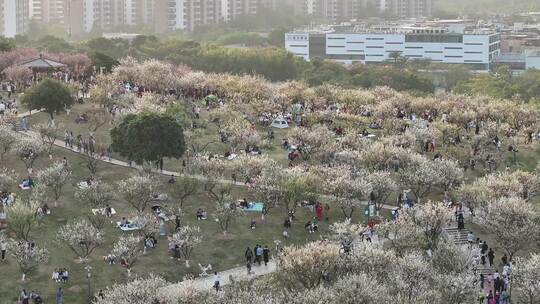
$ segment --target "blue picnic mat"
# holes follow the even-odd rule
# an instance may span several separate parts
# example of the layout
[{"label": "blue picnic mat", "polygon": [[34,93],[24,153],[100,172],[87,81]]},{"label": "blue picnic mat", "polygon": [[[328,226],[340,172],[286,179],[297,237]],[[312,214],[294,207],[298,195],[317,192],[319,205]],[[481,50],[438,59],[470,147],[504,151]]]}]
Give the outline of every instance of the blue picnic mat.
[{"label": "blue picnic mat", "polygon": [[263,212],[264,204],[262,203],[257,202],[252,204],[250,208],[246,208],[245,211],[252,212]]}]

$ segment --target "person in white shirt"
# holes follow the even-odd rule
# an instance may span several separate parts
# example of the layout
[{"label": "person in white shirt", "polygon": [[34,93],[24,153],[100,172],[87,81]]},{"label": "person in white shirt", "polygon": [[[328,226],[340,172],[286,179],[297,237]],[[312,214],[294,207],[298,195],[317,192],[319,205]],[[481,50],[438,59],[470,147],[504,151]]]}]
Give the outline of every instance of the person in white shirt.
[{"label": "person in white shirt", "polygon": [[215,272],[214,275],[214,286],[213,286],[217,293],[218,291],[219,293],[221,283],[221,279],[217,272]]}]

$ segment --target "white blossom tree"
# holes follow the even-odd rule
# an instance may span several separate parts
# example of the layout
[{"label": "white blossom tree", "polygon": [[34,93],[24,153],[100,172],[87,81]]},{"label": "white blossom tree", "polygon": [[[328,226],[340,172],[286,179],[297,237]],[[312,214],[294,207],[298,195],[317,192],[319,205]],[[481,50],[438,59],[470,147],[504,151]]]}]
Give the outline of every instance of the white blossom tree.
[{"label": "white blossom tree", "polygon": [[330,130],[325,126],[317,125],[312,128],[308,129],[308,128],[299,127],[290,129],[288,136],[291,143],[297,146],[302,153],[305,160],[323,151],[325,147],[331,146],[335,140],[335,133]]},{"label": "white blossom tree", "polygon": [[7,125],[0,125],[0,161],[3,161],[6,154],[12,150],[15,143],[19,140],[20,136],[20,135],[13,131],[11,127]]},{"label": "white blossom tree", "polygon": [[8,191],[13,187],[16,182],[15,173],[6,169],[0,169],[0,191]]},{"label": "white blossom tree", "polygon": [[449,159],[440,159],[433,162],[438,168],[438,172],[440,172],[440,185],[443,190],[447,192],[455,188],[460,186],[464,179],[464,172],[457,161]]},{"label": "white blossom tree", "polygon": [[175,304],[197,304],[201,303],[214,304],[218,304],[217,297],[206,290],[201,289],[193,280],[186,280],[173,284],[166,281],[162,278],[151,274],[147,277],[137,277],[125,283],[117,283],[104,290],[103,298],[96,297],[94,304],[147,304],[152,303]]},{"label": "white blossom tree", "polygon": [[435,287],[439,294],[437,303],[446,304],[457,304],[474,303],[477,295],[476,284],[476,277],[472,272],[468,272],[445,274],[440,274],[435,276]]},{"label": "white blossom tree", "polygon": [[519,299],[520,303],[535,304],[539,303],[540,297],[540,254],[536,253],[532,253],[526,257],[516,257],[512,264],[512,278],[511,282],[513,289],[513,295],[517,294],[517,298]]},{"label": "white blossom tree", "polygon": [[217,302],[219,298],[210,293],[209,291],[201,289],[194,280],[186,280],[161,288],[157,289],[157,295],[160,300],[164,303],[171,304],[197,304],[202,303],[213,304]]},{"label": "white blossom tree", "polygon": [[417,201],[420,202],[427,194],[431,192],[433,188],[441,184],[442,178],[442,173],[439,167],[435,162],[417,154],[413,161],[404,167],[404,169],[399,171],[399,175],[402,186],[407,188],[408,187],[414,195]]},{"label": "white blossom tree", "polygon": [[336,198],[336,200],[342,212],[345,219],[351,219],[355,210],[361,208],[362,204],[361,199],[367,196],[367,194],[371,191],[369,182],[363,178],[353,178],[350,168],[344,166],[339,166],[329,169],[323,169],[326,188],[325,190]]},{"label": "white blossom tree", "polygon": [[149,176],[133,175],[127,179],[123,180],[118,183],[118,191],[121,197],[140,214],[144,212],[147,208],[156,198],[159,194],[158,189],[158,185],[156,179]]},{"label": "white blossom tree", "polygon": [[323,281],[324,274],[332,271],[338,266],[339,252],[339,246],[332,244],[326,244],[310,243],[300,247],[285,247],[283,253],[279,256],[280,278],[287,281],[290,289],[299,284],[302,287],[309,289],[319,286]]},{"label": "white blossom tree", "polygon": [[365,226],[351,222],[350,218],[349,218],[342,222],[336,222],[330,225],[329,229],[331,233],[331,238],[339,242],[343,250],[348,251],[353,245],[362,235],[367,229]]},{"label": "white blossom tree", "polygon": [[26,201],[24,200],[13,205],[7,208],[8,218],[8,230],[15,234],[17,238],[25,241],[26,242],[30,242],[31,238],[31,234],[34,229],[39,225],[39,218],[37,212],[40,205],[39,201],[33,197]]},{"label": "white blossom tree", "polygon": [[[360,304],[383,303],[389,303],[390,301],[388,288],[386,284],[382,284],[373,277],[367,274],[362,273],[351,275],[340,278],[331,286],[318,286],[317,288],[290,294],[285,303],[298,304],[341,303],[353,303]],[[275,298],[280,299],[277,295]]]},{"label": "white blossom tree", "polygon": [[35,161],[39,156],[46,151],[46,147],[38,136],[30,135],[22,137],[13,144],[13,150],[17,156],[24,164],[29,172],[31,172],[33,165]]},{"label": "white blossom tree", "polygon": [[397,184],[388,172],[380,171],[377,171],[366,174],[364,178],[368,184],[369,183],[371,189],[370,196],[370,200],[372,200],[375,205],[377,212],[380,212],[391,194],[399,190],[399,188]]},{"label": "white blossom tree", "polygon": [[111,254],[124,261],[127,272],[128,277],[131,276],[131,271],[133,266],[137,263],[138,259],[142,253],[141,246],[141,238],[137,236],[132,235],[130,236],[121,236],[118,240],[114,245]]},{"label": "white blossom tree", "polygon": [[180,253],[184,259],[186,267],[189,268],[190,266],[189,261],[192,253],[195,248],[202,243],[202,236],[201,231],[199,227],[191,226],[182,226],[170,237],[170,241],[179,247]]},{"label": "white blossom tree", "polygon": [[[88,187],[78,188],[74,195],[76,200],[84,206],[93,209],[103,209],[112,202],[115,198],[115,194],[113,188],[109,185],[105,183],[100,180],[95,180],[97,181],[92,182]],[[102,231],[107,219],[103,214],[99,213],[95,214],[91,211],[88,215],[88,219],[93,226],[99,231]]]},{"label": "white blossom tree", "polygon": [[439,243],[437,247],[433,252],[431,258],[426,261],[433,267],[434,278],[433,287],[439,291],[439,297],[438,302],[450,304],[455,303],[472,303],[477,295],[476,282],[476,276],[473,271],[472,262],[472,254],[469,249],[455,244],[450,240],[443,239]]},{"label": "white blossom tree", "polygon": [[215,207],[212,213],[215,220],[219,226],[223,234],[227,235],[229,228],[230,223],[235,221],[237,217],[239,217],[245,213],[240,209],[241,208],[236,207],[235,203],[229,203],[228,200],[225,200],[225,203],[216,202]]},{"label": "white blossom tree", "polygon": [[80,219],[64,225],[58,230],[56,237],[59,242],[72,250],[77,256],[80,262],[86,261],[92,252],[101,245],[103,244],[104,240],[103,234],[85,219]]},{"label": "white blossom tree", "polygon": [[152,214],[148,213],[140,213],[132,217],[132,221],[133,225],[137,227],[137,231],[140,237],[143,239],[154,236],[159,232],[159,228],[160,222],[156,216]]},{"label": "white blossom tree", "polygon": [[267,156],[266,155],[256,156],[245,155],[241,155],[232,160],[230,167],[231,171],[237,178],[241,178],[241,182],[250,183],[255,179],[261,175],[265,169],[276,166],[276,162]]},{"label": "white blossom tree", "polygon": [[410,304],[417,303],[428,303],[428,301],[433,301],[437,294],[432,289],[431,281],[433,274],[431,267],[423,259],[422,255],[415,253],[410,253],[396,261],[390,288],[392,295],[392,299],[398,303]]},{"label": "white blossom tree", "polygon": [[57,139],[58,139],[59,135],[59,130],[61,129],[61,125],[52,123],[54,121],[50,121],[52,122],[48,124],[40,124],[34,127],[38,130],[38,131],[41,137],[42,142],[45,144],[46,148],[46,152],[50,155],[52,155],[52,150]]},{"label": "white blossom tree", "polygon": [[519,198],[503,199],[490,203],[490,205],[483,209],[478,219],[480,224],[484,226],[491,234],[495,236],[501,246],[509,256],[510,260],[519,251],[529,244],[540,241],[540,236],[537,232],[540,227],[540,213],[537,207]]},{"label": "white blossom tree", "polygon": [[412,221],[424,235],[427,241],[427,244],[432,247],[436,247],[440,238],[444,228],[446,227],[452,218],[452,211],[444,203],[427,201],[429,202],[417,207],[410,211],[403,214],[403,219]]},{"label": "white blossom tree", "polygon": [[394,250],[398,256],[402,256],[408,252],[414,251],[418,248],[425,248],[426,244],[420,231],[414,222],[407,218],[403,212],[396,221],[386,221],[378,225],[377,229],[379,237],[385,238],[385,245]]},{"label": "white blossom tree", "polygon": [[254,179],[252,183],[254,189],[264,205],[262,216],[262,220],[269,213],[271,209],[279,205],[280,202],[282,202],[285,194],[282,186],[286,176],[281,167],[276,166],[272,166],[264,169],[260,176]]},{"label": "white blossom tree", "polygon": [[7,244],[7,251],[10,256],[16,261],[22,274],[22,281],[25,281],[28,274],[35,270],[42,264],[48,261],[49,257],[49,251],[29,242],[23,241],[10,240]]},{"label": "white blossom tree", "polygon": [[65,163],[57,162],[52,165],[38,172],[37,178],[38,182],[44,186],[47,191],[47,193],[51,195],[54,200],[55,206],[62,194],[63,189],[66,184],[69,180],[71,176],[71,172]]},{"label": "white blossom tree", "polygon": [[97,297],[95,304],[138,304],[159,303],[159,299],[157,294],[160,289],[167,287],[168,283],[160,277],[152,275],[145,278],[141,277],[137,277],[125,283],[117,283],[104,289],[104,298]]}]

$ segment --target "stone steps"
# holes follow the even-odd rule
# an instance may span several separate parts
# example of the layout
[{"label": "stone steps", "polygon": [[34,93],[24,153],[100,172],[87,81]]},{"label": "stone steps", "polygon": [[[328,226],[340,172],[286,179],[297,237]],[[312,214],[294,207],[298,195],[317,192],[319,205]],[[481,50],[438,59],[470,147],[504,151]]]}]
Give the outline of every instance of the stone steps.
[{"label": "stone steps", "polygon": [[[444,229],[446,236],[457,245],[464,245],[468,243],[467,236],[469,231],[465,229],[460,230],[455,226],[450,226]],[[494,273],[496,270],[496,268],[485,265],[478,265],[475,272],[479,275],[482,274],[486,276]]]}]

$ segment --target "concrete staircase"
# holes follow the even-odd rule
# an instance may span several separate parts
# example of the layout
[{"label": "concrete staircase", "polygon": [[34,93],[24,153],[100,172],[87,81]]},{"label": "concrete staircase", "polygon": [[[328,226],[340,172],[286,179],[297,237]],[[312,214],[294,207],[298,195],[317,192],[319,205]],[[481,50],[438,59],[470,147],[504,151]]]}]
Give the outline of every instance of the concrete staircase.
[{"label": "concrete staircase", "polygon": [[453,241],[456,245],[462,245],[467,244],[467,238],[468,230],[464,229],[460,230],[456,227],[451,226],[446,228],[445,227],[445,231],[449,239],[449,240]]},{"label": "concrete staircase", "polygon": [[[451,226],[444,228],[444,235],[446,235],[449,240],[453,241],[456,245],[461,246],[468,246],[467,235],[470,230],[464,229],[460,230],[455,226]],[[482,274],[485,276],[492,274],[497,271],[494,267],[490,267],[486,262],[486,265],[478,265],[475,272],[479,275]]]}]

